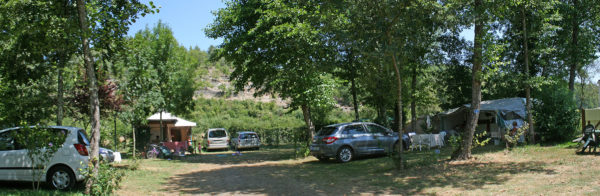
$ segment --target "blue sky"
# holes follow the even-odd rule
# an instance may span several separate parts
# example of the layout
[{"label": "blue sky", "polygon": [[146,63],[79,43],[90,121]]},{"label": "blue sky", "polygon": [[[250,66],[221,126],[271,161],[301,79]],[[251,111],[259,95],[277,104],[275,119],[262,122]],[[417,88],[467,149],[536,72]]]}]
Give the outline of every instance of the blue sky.
[{"label": "blue sky", "polygon": [[[210,45],[219,45],[222,41],[222,39],[212,39],[205,36],[204,29],[215,19],[211,11],[226,7],[221,0],[154,0],[153,3],[159,8],[160,12],[156,14],[151,14],[138,19],[135,23],[131,25],[128,34],[132,36],[137,32],[147,27],[151,28],[160,20],[172,28],[175,37],[179,43],[187,48],[197,46],[201,49],[206,51]],[[148,0],[142,0],[143,3],[148,4]]]}]

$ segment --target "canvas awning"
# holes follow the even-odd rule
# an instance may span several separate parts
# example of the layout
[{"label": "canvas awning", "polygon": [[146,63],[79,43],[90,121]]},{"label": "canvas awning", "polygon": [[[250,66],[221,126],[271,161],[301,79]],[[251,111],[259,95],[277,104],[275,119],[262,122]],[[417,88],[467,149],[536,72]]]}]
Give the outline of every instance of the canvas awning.
[{"label": "canvas awning", "polygon": [[585,109],[585,120],[587,124],[587,120],[588,121],[593,125],[595,125],[599,123],[600,121],[600,106],[599,108],[591,109]]},{"label": "canvas awning", "polygon": [[[480,111],[497,111],[502,113],[503,116],[511,112],[513,112],[518,115],[522,118],[526,118],[526,103],[524,98],[520,98],[509,98],[493,100],[482,101],[480,107]],[[444,115],[449,115],[461,110],[462,109],[468,109],[470,106],[470,104],[466,104],[457,108],[451,109],[440,114]]]},{"label": "canvas awning", "polygon": [[[505,127],[507,123],[511,123],[516,120],[518,124],[522,124],[522,120],[525,119],[527,114],[526,109],[526,102],[525,98],[516,97],[514,98],[509,98],[493,100],[482,101],[479,110],[480,114],[485,113],[487,118],[493,117],[496,121],[499,127]],[[451,109],[437,115],[437,119],[439,119],[439,126],[440,130],[452,129],[458,126],[464,126],[467,120],[467,115],[471,104],[465,104],[459,107]],[[480,121],[482,118],[480,115]]]}]

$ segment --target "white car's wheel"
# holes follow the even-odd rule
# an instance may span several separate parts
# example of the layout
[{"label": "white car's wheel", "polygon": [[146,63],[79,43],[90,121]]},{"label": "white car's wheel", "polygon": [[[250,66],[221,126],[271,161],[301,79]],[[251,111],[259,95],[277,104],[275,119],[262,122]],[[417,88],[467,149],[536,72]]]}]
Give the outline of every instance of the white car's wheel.
[{"label": "white car's wheel", "polygon": [[52,188],[59,190],[68,190],[75,186],[76,181],[75,176],[72,171],[68,168],[64,166],[58,166],[53,168],[48,172],[47,181]]}]

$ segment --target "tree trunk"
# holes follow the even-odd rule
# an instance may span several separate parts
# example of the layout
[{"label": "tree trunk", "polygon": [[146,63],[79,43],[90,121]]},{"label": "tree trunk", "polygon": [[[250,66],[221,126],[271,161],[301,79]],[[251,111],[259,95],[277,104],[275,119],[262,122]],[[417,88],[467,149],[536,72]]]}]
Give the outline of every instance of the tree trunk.
[{"label": "tree trunk", "polygon": [[598,107],[600,107],[600,80],[597,81],[598,87]]},{"label": "tree trunk", "polygon": [[[572,30],[572,43],[570,47],[571,51],[571,61],[569,73],[569,90],[571,90],[571,92],[574,92],[574,87],[576,71],[578,67],[577,64],[578,56],[577,58],[578,50],[578,34],[579,30],[578,17],[578,11],[573,11]],[[573,0],[573,9],[577,10],[578,8],[578,0]]]},{"label": "tree trunk", "polygon": [[522,5],[521,10],[522,8],[522,16],[523,34],[524,54],[525,68],[526,84],[525,88],[526,96],[526,102],[527,118],[529,126],[529,140],[530,144],[535,144],[535,135],[531,109],[531,91],[529,67],[529,56],[528,41],[527,24],[525,10],[525,5]]},{"label": "tree trunk", "polygon": [[398,111],[401,110],[395,102],[394,104],[394,108],[393,112],[394,116],[394,120],[391,125],[392,129],[396,132],[399,132],[398,128],[398,124],[400,124],[401,117],[398,115],[403,114]]},{"label": "tree trunk", "polygon": [[131,123],[132,129],[132,133],[133,139],[132,137],[133,142],[132,155],[133,159],[136,159],[136,139],[135,128],[133,123]]},{"label": "tree trunk", "polygon": [[57,116],[56,123],[57,127],[62,125],[63,115],[64,109],[63,111],[64,101],[63,97],[64,93],[63,76],[64,59],[65,60],[64,58],[60,60],[60,64],[58,68],[58,73],[57,96]]},{"label": "tree trunk", "polygon": [[307,127],[307,131],[306,135],[309,137],[308,140],[311,141],[314,136],[315,128],[313,123],[311,119],[310,108],[307,104],[302,104],[301,108],[302,110],[303,116]]},{"label": "tree trunk", "polygon": [[163,112],[162,109],[159,114],[160,129],[160,133],[159,135],[163,136],[161,139],[163,141],[168,141],[168,139],[165,140],[164,138],[167,137],[167,138],[170,136],[164,136],[163,124],[163,120],[162,116]]},{"label": "tree trunk", "polygon": [[[483,31],[483,22],[482,17],[476,14],[475,18],[474,45],[473,61],[472,74],[472,99],[467,121],[467,126],[462,138],[462,142],[458,154],[453,155],[452,159],[457,160],[466,160],[472,158],[471,153],[471,148],[475,129],[478,121],[481,98],[482,61]],[[474,12],[482,14],[476,10],[481,9],[482,4],[481,0],[475,0],[474,8],[476,11]]]},{"label": "tree trunk", "polygon": [[[96,77],[94,64],[89,45],[89,40],[90,30],[87,24],[87,16],[85,4],[83,0],[77,0],[77,7],[78,11],[80,28],[81,30],[84,60],[88,80],[88,84],[90,96],[91,120],[92,129],[91,133],[92,137],[90,141],[91,145],[90,162],[88,165],[93,167],[92,172],[92,176],[97,176],[99,164],[98,156],[99,152],[100,130],[100,116],[97,81]],[[86,182],[86,188],[85,193],[90,194],[91,187],[94,183],[92,179]]]},{"label": "tree trunk", "polygon": [[114,111],[114,145],[115,151],[118,151],[117,133],[117,113],[118,112]]},{"label": "tree trunk", "polygon": [[[400,74],[402,64],[398,64],[396,59],[395,50],[392,54],[392,61],[396,77],[397,87],[397,93],[396,91],[397,101],[396,105],[398,109],[396,113],[398,120],[397,128],[399,133],[399,142],[397,146],[399,153],[395,153],[392,157],[396,165],[396,169],[404,169],[404,161],[402,158],[403,150],[402,145],[403,147],[403,142],[402,138],[403,134],[402,111],[402,77]],[[389,30],[386,34],[388,39],[388,45],[391,46],[392,42]]]},{"label": "tree trunk", "polygon": [[412,132],[416,132],[417,120],[416,109],[415,88],[416,90],[417,79],[416,74],[417,76],[416,67],[417,64],[414,64],[412,70],[411,90],[411,126]]},{"label": "tree trunk", "polygon": [[579,108],[582,109],[583,109],[583,106],[585,94],[585,89],[584,91],[585,85],[585,78],[581,73],[580,75],[580,80],[581,90],[580,103]]},{"label": "tree trunk", "polygon": [[355,79],[354,76],[351,80],[351,88],[353,100],[354,111],[355,113],[355,120],[358,121],[360,120],[359,113],[358,103],[357,98],[357,91],[355,83]]},{"label": "tree trunk", "polygon": [[378,123],[380,123],[385,126],[387,126],[387,121],[385,105],[381,102],[380,102],[376,104],[377,110],[377,118],[381,121]]}]

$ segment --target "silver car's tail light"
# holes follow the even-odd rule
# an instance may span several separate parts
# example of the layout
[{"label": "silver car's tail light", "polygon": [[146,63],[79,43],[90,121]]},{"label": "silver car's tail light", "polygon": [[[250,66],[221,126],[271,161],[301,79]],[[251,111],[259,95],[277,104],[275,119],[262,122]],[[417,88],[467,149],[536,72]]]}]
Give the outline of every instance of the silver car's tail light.
[{"label": "silver car's tail light", "polygon": [[89,155],[87,149],[84,144],[74,144],[74,146],[80,155],[84,156],[88,156]]},{"label": "silver car's tail light", "polygon": [[323,140],[326,144],[330,144],[335,142],[338,138],[336,137],[325,137],[327,138],[323,138]]}]

